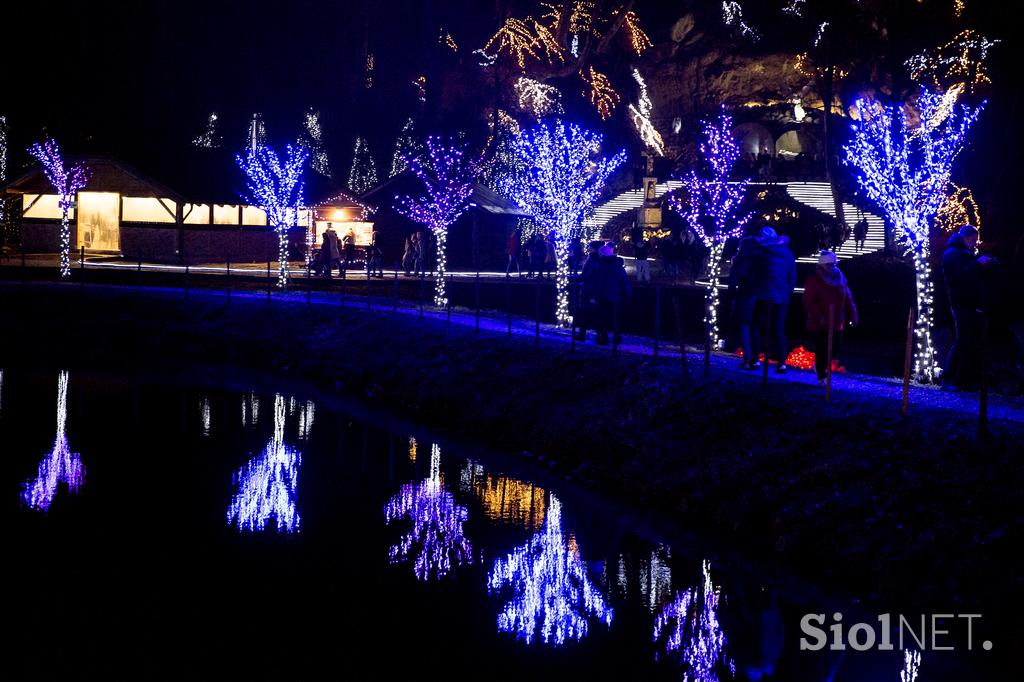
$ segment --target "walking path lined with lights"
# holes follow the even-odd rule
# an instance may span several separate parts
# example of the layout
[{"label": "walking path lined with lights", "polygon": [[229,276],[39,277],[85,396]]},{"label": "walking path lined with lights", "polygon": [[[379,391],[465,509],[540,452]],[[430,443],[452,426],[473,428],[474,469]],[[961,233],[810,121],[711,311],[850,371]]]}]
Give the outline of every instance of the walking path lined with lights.
[{"label": "walking path lined with lights", "polygon": [[[439,310],[429,305],[422,307],[388,298],[343,295],[339,292],[274,292],[269,302],[265,292],[242,290],[230,292],[212,289],[193,289],[186,293],[182,288],[141,287],[89,284],[88,288],[123,292],[129,296],[137,292],[164,298],[204,297],[225,301],[237,299],[268,301],[268,305],[321,306],[343,307],[347,310],[420,317],[434,324],[452,324],[472,329],[478,324],[481,332],[510,336],[528,343],[557,343],[570,348],[572,341],[569,330],[521,317],[496,315],[493,311],[481,311],[479,318],[470,309]],[[837,372],[832,379],[832,394],[836,401],[852,400],[889,401],[893,411],[899,411],[902,398],[901,379]],[[944,392],[933,386],[912,385],[910,393],[910,411],[925,408],[977,415],[979,403],[978,394]],[[624,355],[655,357],[654,339],[626,334],[617,348],[595,345],[592,330],[588,342],[575,344],[576,351],[605,356],[616,352]],[[712,353],[710,359],[709,378],[724,374],[733,380],[748,381],[754,387],[762,382],[762,372],[741,369],[739,358],[725,353]],[[1024,398],[991,394],[988,408],[990,420],[1024,423]],[[819,392],[823,401],[825,389],[818,386],[814,371],[791,368],[783,374],[770,367],[768,382],[802,385]],[[681,358],[678,344],[659,342],[656,357],[665,358],[672,371],[681,373]],[[704,378],[704,356],[702,351],[694,352],[688,349],[686,354],[689,377],[698,382]],[[79,287],[70,283],[45,283],[40,286]],[[20,284],[8,281],[0,285],[12,290]]]},{"label": "walking path lined with lights", "polygon": [[[839,259],[847,259],[876,252],[885,248],[885,226],[882,218],[869,212],[864,211],[848,203],[842,204],[846,220],[851,226],[863,216],[868,221],[868,230],[863,249],[858,252],[852,235],[835,251]],[[837,217],[832,189],[829,183],[821,182],[792,182],[784,184],[788,195],[795,200],[830,216]],[[816,257],[799,257],[797,262],[816,263]]]}]

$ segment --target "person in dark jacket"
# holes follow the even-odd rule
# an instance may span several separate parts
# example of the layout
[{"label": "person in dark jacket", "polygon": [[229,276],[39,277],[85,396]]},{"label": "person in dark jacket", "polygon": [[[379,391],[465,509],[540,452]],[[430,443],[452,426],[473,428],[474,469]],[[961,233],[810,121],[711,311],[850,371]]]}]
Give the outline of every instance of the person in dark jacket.
[{"label": "person in dark jacket", "polygon": [[[729,275],[729,290],[732,295],[732,308],[734,320],[739,330],[740,344],[744,355],[741,367],[745,369],[754,369],[757,355],[752,351],[760,345],[759,329],[751,329],[757,298],[754,292],[754,268],[759,246],[754,237],[746,237],[741,241],[733,260]],[[752,345],[752,331],[756,344]]]},{"label": "person in dark jacket", "polygon": [[522,278],[522,272],[519,265],[519,255],[521,239],[522,235],[521,230],[517,228],[509,235],[507,242],[506,251],[508,259],[506,270],[506,277],[510,277],[510,272],[513,265],[516,267],[517,273]]},{"label": "person in dark jacket", "polygon": [[576,290],[576,312],[575,319],[578,327],[577,340],[585,343],[588,328],[594,328],[596,323],[596,300],[593,295],[593,275],[599,259],[599,250],[602,245],[602,241],[591,241],[588,246],[587,254],[583,262]]},{"label": "person in dark jacket", "polygon": [[976,386],[978,378],[977,360],[980,350],[983,268],[991,263],[993,259],[977,256],[978,230],[970,225],[964,225],[950,237],[942,259],[943,273],[955,326],[955,338],[949,354],[943,385],[948,390],[970,389]]},{"label": "person in dark jacket", "polygon": [[832,341],[832,357],[836,358],[841,347],[842,333],[847,325],[855,327],[858,323],[858,313],[852,294],[844,277],[837,265],[836,253],[825,250],[820,253],[816,270],[806,281],[803,305],[806,315],[808,329],[814,337],[815,361],[816,372],[820,383],[824,382],[827,374],[828,356],[828,340],[831,317]]},{"label": "person in dark jacket", "polygon": [[756,320],[759,326],[768,324],[769,333],[775,342],[775,349],[769,348],[769,354],[773,351],[778,362],[776,371],[783,372],[787,371],[786,361],[789,351],[785,331],[786,312],[795,287],[796,277],[795,259],[789,247],[789,239],[785,235],[779,236],[772,227],[764,226],[755,241],[757,246],[752,269],[753,277],[753,291],[758,301]]},{"label": "person in dark jacket", "polygon": [[624,300],[631,295],[631,287],[621,258],[615,255],[614,248],[606,244],[600,248],[598,261],[593,272],[590,276],[590,292],[596,302],[597,314],[597,345],[607,345],[609,328],[613,333],[613,344],[618,345],[621,340],[618,317],[620,308]]}]

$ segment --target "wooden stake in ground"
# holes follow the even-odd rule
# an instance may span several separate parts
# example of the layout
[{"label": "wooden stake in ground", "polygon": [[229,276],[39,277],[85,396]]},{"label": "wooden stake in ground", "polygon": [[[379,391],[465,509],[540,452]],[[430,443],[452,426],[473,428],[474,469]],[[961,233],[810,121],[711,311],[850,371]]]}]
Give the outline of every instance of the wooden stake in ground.
[{"label": "wooden stake in ground", "polygon": [[904,417],[908,412],[910,377],[913,353],[913,339],[915,319],[915,311],[912,307],[908,314],[906,337],[903,382],[902,406],[901,411]]},{"label": "wooden stake in ground", "polygon": [[689,376],[687,358],[683,328],[678,302],[678,297],[673,295],[672,299],[673,305],[675,322],[679,344],[681,360],[683,384],[689,384]]},{"label": "wooden stake in ground", "polygon": [[981,338],[979,358],[979,377],[980,381],[979,392],[979,437],[984,437],[988,434],[987,424],[989,389],[989,364],[988,359],[989,349],[988,345],[989,329],[989,320],[987,315],[983,315],[981,322]]}]

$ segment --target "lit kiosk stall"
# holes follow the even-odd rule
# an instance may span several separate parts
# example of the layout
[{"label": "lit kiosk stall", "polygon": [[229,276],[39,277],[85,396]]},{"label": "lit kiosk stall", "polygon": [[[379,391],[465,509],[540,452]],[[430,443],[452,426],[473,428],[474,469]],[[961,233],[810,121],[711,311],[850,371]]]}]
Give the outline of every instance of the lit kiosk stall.
[{"label": "lit kiosk stall", "polygon": [[371,244],[374,223],[370,221],[374,210],[346,193],[340,191],[308,208],[308,212],[310,224],[307,233],[309,251],[310,257],[314,250],[320,248],[323,242],[323,233],[332,225],[339,239],[339,250],[345,236],[351,234],[354,240],[360,267],[364,267],[366,250]]}]

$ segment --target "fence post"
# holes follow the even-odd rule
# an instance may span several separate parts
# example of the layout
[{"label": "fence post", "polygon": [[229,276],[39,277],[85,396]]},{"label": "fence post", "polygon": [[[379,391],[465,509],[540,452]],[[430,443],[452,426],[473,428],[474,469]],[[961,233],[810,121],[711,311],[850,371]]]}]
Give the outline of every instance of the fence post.
[{"label": "fence post", "polygon": [[448,281],[446,289],[446,299],[445,303],[446,311],[446,323],[450,325],[451,318],[452,296],[452,284],[453,280],[452,275],[448,275]]},{"label": "fence post", "polygon": [[915,320],[915,309],[911,308],[908,313],[904,364],[902,405],[901,412],[905,417],[908,412],[910,377],[912,359],[913,337],[913,331]]},{"label": "fence post", "polygon": [[762,385],[766,387],[768,379],[768,370],[770,362],[770,344],[771,319],[774,305],[770,302],[765,302],[765,319],[762,328],[762,348],[763,352],[762,375]]},{"label": "fence post", "polygon": [[307,300],[307,306],[311,305],[311,270],[312,264],[311,260],[307,262],[306,282]]},{"label": "fence post", "polygon": [[271,301],[271,262],[268,258],[267,265],[266,275],[267,285],[266,299],[268,306]]},{"label": "fence post", "polygon": [[655,287],[655,315],[654,330],[653,355],[656,359],[659,355],[660,331],[661,299],[661,287],[659,285]]},{"label": "fence post", "polygon": [[84,259],[84,245],[80,247],[80,259],[79,264],[80,268],[80,288],[84,288],[85,279],[84,270],[85,266]]},{"label": "fence post", "polygon": [[397,311],[398,295],[398,275],[400,263],[400,260],[396,260],[396,264],[394,274],[394,292],[392,310],[393,313]]},{"label": "fence post", "polygon": [[22,287],[24,288],[26,284],[26,255],[24,250],[22,247],[21,256],[21,275]]},{"label": "fence post", "polygon": [[231,270],[231,263],[230,254],[226,258],[226,267],[227,289],[227,300],[230,305],[232,291]]},{"label": "fence post", "polygon": [[419,309],[419,316],[422,318],[424,314],[425,280],[425,270],[421,270],[420,276]]},{"label": "fence post", "polygon": [[829,309],[829,325],[827,343],[827,356],[826,379],[826,402],[831,402],[832,371],[833,345],[834,339],[834,328],[835,312],[834,305],[830,304]]},{"label": "fence post", "polygon": [[184,285],[184,296],[187,300],[189,297],[189,288],[190,264],[189,259],[187,253],[185,255],[185,262]]},{"label": "fence post", "polygon": [[705,320],[704,349],[704,373],[706,377],[710,371],[711,341],[711,323],[709,320]]},{"label": "fence post", "polygon": [[476,275],[475,282],[475,331],[479,333],[480,323],[480,273],[478,268]]},{"label": "fence post", "polygon": [[535,283],[535,342],[539,343],[540,327],[540,278]]},{"label": "fence post", "polygon": [[979,390],[979,438],[985,438],[988,434],[987,418],[988,414],[989,390],[989,349],[988,345],[989,335],[989,320],[988,315],[982,315],[979,361],[980,365],[979,377],[980,381]]},{"label": "fence post", "polygon": [[672,300],[673,304],[675,324],[678,336],[681,361],[682,376],[684,384],[689,384],[689,375],[685,340],[679,307],[677,295],[673,295]]},{"label": "fence post", "polygon": [[141,289],[141,284],[142,274],[141,276],[142,268],[142,251],[140,247],[137,254],[138,258],[137,269],[137,289]]},{"label": "fence post", "polygon": [[510,338],[512,334],[512,322],[511,303],[510,282],[508,278],[505,279],[505,302],[507,321],[507,334]]},{"label": "fence post", "polygon": [[620,301],[613,301],[612,308],[612,356],[618,356],[618,347],[620,343],[621,332],[620,325]]}]

